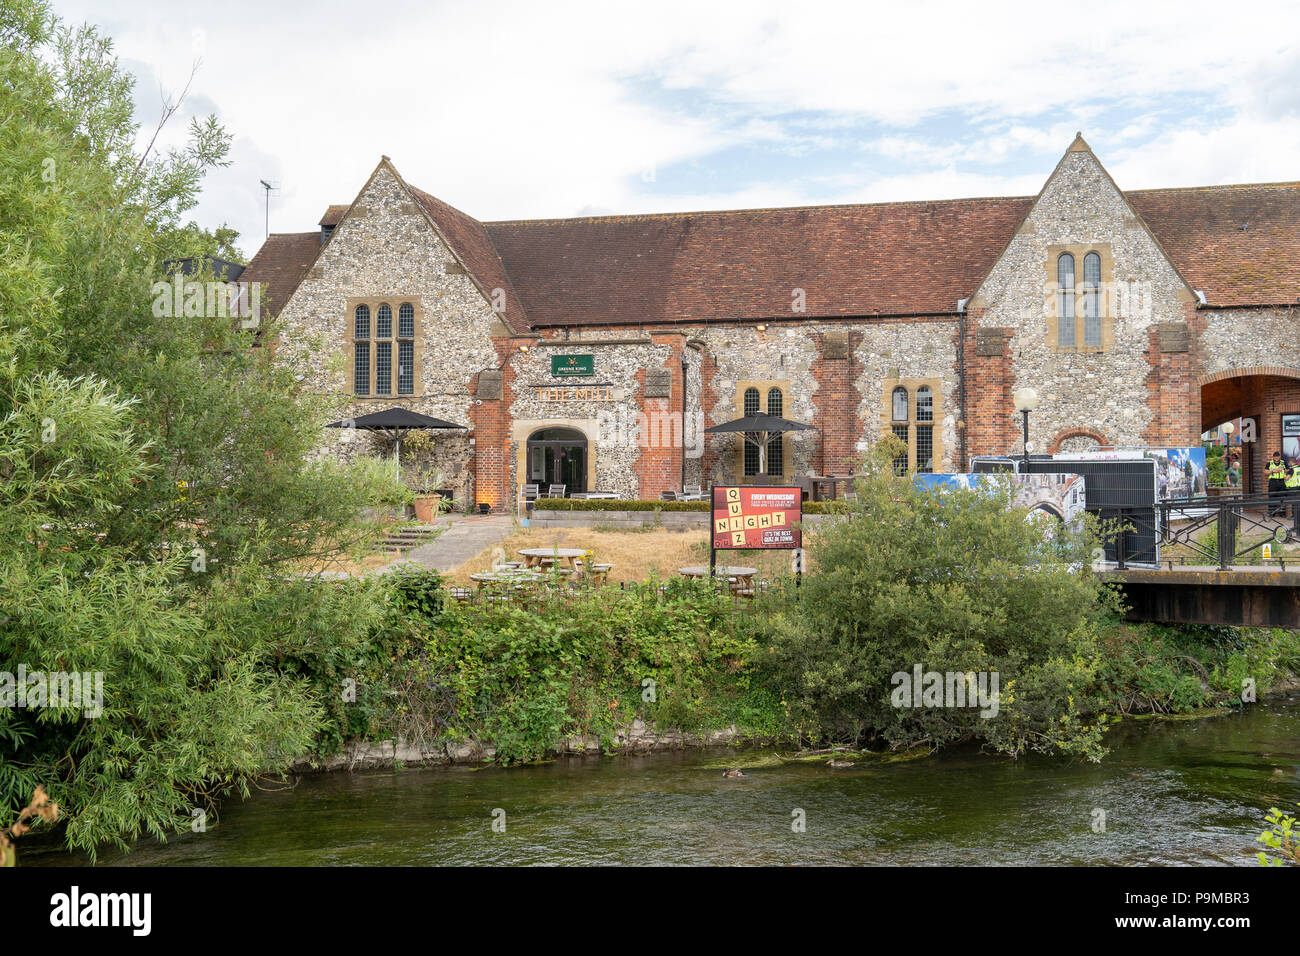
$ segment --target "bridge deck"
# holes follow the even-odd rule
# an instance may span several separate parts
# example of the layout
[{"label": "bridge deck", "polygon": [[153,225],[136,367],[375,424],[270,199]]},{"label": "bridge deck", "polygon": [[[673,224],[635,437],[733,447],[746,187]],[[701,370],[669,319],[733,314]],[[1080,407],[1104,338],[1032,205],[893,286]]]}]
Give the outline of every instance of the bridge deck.
[{"label": "bridge deck", "polygon": [[1174,566],[1176,567],[1111,569],[1098,573],[1103,580],[1120,584],[1129,608],[1128,619],[1135,621],[1300,628],[1300,568],[1283,570],[1277,567],[1254,565],[1234,566],[1222,571],[1216,566]]},{"label": "bridge deck", "polygon": [[1231,566],[1225,571],[1214,565],[1177,565],[1173,567],[1110,569],[1098,573],[1102,579],[1116,582],[1176,585],[1225,586],[1300,587],[1300,555],[1293,569],[1264,565],[1247,565]]}]

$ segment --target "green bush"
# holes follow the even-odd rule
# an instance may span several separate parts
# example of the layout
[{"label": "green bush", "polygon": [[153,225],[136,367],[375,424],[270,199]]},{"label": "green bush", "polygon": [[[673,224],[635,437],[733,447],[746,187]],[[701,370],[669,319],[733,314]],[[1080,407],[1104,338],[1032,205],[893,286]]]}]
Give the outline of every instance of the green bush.
[{"label": "green bush", "polygon": [[754,640],[740,629],[729,598],[701,582],[673,580],[660,592],[657,581],[628,588],[605,587],[576,597],[545,600],[526,607],[514,603],[449,605],[434,619],[409,613],[404,585],[392,583],[395,605],[405,623],[405,635],[388,675],[394,708],[390,730],[411,739],[480,740],[494,745],[503,763],[538,759],[568,735],[588,735],[608,740],[638,717],[657,726],[693,731],[736,724],[753,732],[772,733],[782,722],[778,696],[754,681],[751,661],[757,652]]},{"label": "green bush", "polygon": [[[785,690],[797,718],[811,739],[854,741],[875,736],[894,746],[925,744],[935,747],[973,738],[1007,754],[1046,749],[1100,758],[1103,720],[1088,715],[1095,711],[1097,618],[1113,607],[1113,596],[1087,568],[1095,536],[1089,528],[1056,527],[1051,538],[1021,510],[1010,508],[1010,490],[946,491],[921,489],[907,476],[895,476],[892,464],[897,442],[889,437],[870,452],[858,484],[858,500],[837,504],[849,516],[805,538],[816,573],[805,578],[799,611],[779,619],[772,628],[769,662],[774,682]],[[918,664],[924,672],[998,672],[1001,696],[997,715],[985,720],[976,708],[893,706],[894,675],[911,675]]]}]

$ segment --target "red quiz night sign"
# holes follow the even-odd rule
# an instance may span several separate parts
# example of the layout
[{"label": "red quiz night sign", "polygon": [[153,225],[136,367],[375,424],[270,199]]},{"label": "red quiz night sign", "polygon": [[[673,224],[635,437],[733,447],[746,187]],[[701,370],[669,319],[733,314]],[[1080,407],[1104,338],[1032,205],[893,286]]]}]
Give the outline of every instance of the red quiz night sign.
[{"label": "red quiz night sign", "polygon": [[712,521],[714,549],[795,549],[801,547],[801,532],[798,525],[802,517],[802,490],[796,487],[744,486],[718,486],[713,489]]}]

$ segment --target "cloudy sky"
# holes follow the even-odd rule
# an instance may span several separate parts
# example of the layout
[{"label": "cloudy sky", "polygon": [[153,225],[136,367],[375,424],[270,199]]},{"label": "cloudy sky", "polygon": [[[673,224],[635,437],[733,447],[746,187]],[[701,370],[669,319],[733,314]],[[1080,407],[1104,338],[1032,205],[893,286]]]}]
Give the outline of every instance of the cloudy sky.
[{"label": "cloudy sky", "polygon": [[199,9],[160,0],[53,0],[63,19],[99,23],[135,77],[138,119],[149,133],[160,111],[160,88],[178,91],[197,57],[203,62],[186,104],[187,115],[216,113],[234,136],[231,167],[210,176],[196,217],[207,227],[230,222],[250,255],[264,237],[262,178],[278,185],[269,213],[272,232],[312,230],[327,204],[350,202],[382,154],[388,154],[407,180],[483,220],[1035,193],[1078,129],[1124,189],[1300,179],[1300,3],[1108,3],[742,2],[569,3],[233,0]]}]

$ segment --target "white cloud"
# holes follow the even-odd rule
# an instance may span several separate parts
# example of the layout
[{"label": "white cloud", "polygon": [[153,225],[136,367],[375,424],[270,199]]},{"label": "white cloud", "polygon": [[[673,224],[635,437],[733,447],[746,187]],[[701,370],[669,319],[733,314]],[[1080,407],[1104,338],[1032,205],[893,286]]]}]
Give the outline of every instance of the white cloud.
[{"label": "white cloud", "polygon": [[[862,198],[940,198],[956,191],[1034,193],[1079,128],[1125,187],[1280,176],[1297,140],[1296,54],[1300,8],[1287,2],[1234,7],[1229,17],[1219,2],[1160,5],[1092,3],[1087,18],[1033,1],[995,7],[964,2],[902,4],[735,2],[429,4],[401,1],[361,6],[336,0],[292,6],[232,0],[195,32],[195,13],[162,0],[123,0],[107,12],[88,0],[54,0],[61,16],[99,21],[141,76],[140,103],[148,105],[161,78],[172,89],[182,86],[197,51],[205,61],[192,95],[215,106],[235,137],[234,167],[211,177],[198,216],[209,226],[227,218],[243,231],[250,252],[262,235],[262,177],[281,182],[270,221],[277,232],[311,229],[327,203],[350,201],[381,154],[389,154],[408,180],[482,219],[569,215],[585,209],[635,210],[853,201]],[[738,150],[753,156],[752,174],[733,182],[711,179],[708,194],[673,189],[663,170]],[[1159,105],[1171,97],[1202,101],[1226,112],[1216,127],[1203,129]],[[844,171],[789,172],[797,160],[844,150]],[[1108,108],[1126,112],[1112,131],[1104,126]],[[861,168],[864,158],[889,174]]]}]

